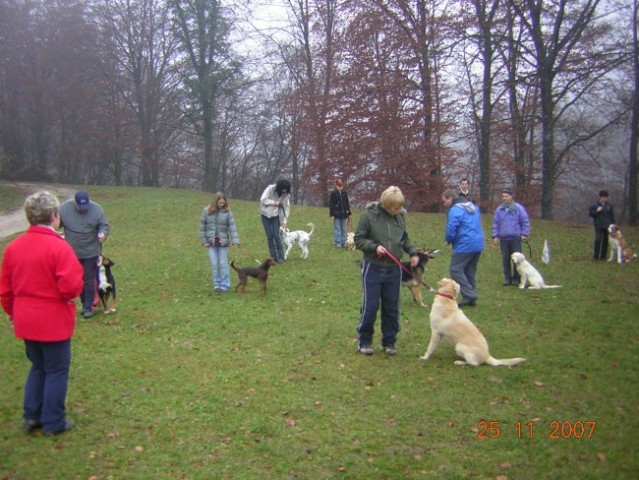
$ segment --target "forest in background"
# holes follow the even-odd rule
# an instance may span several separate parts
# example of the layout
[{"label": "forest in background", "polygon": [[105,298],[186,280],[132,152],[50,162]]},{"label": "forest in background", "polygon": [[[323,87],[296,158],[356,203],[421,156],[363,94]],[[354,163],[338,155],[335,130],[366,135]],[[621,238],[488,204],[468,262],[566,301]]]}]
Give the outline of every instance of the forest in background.
[{"label": "forest in background", "polygon": [[587,220],[587,205],[593,203],[600,188],[608,189],[619,218],[637,224],[637,147],[639,131],[639,46],[637,42],[638,0],[280,0],[267,3],[237,0],[0,0],[0,177],[7,179],[107,185],[154,186],[223,191],[231,198],[257,199],[266,185],[283,176],[292,180],[295,203],[323,205],[336,177],[342,178],[355,206],[374,200],[387,185],[398,185],[407,196],[409,210],[436,210],[442,190],[467,177],[482,207],[492,210],[497,204],[502,186],[512,186],[532,215],[547,219]]}]

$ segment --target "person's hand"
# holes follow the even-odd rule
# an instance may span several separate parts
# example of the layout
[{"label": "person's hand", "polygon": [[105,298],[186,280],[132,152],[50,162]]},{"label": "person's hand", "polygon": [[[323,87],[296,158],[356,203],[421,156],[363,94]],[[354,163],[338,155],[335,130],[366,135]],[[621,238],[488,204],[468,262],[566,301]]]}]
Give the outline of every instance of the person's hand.
[{"label": "person's hand", "polygon": [[600,205],[596,210],[597,213],[601,212],[603,209],[602,205],[601,207]]},{"label": "person's hand", "polygon": [[98,239],[100,243],[102,243],[104,242],[106,238],[104,234],[105,233],[99,232],[98,235]]},{"label": "person's hand", "polygon": [[494,246],[497,246],[499,242],[499,240],[496,236],[494,239],[493,237],[493,242]]},{"label": "person's hand", "polygon": [[201,245],[206,248],[210,247],[210,245],[208,242],[203,244]]},{"label": "person's hand", "polygon": [[387,250],[386,249],[383,245],[378,245],[376,248],[376,253],[378,257],[381,257],[386,254]]},{"label": "person's hand", "polygon": [[521,239],[522,241],[527,239],[527,236],[523,235],[521,235]]},{"label": "person's hand", "polygon": [[411,256],[411,265],[412,267],[416,267],[419,263],[419,257],[418,255],[415,255]]},{"label": "person's hand", "polygon": [[280,204],[280,201],[276,200],[273,201],[274,206],[278,206],[279,208]]},{"label": "person's hand", "polygon": [[283,228],[287,228],[287,222],[283,222],[282,225]]}]

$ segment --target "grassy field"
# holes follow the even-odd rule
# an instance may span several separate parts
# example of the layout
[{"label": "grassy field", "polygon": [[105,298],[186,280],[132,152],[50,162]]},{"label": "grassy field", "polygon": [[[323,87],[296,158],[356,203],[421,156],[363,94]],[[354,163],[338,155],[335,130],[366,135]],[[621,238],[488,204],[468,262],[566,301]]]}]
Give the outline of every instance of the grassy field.
[{"label": "grassy field", "polygon": [[[0,323],[0,480],[221,479],[636,479],[639,475],[639,322],[638,262],[621,266],[591,261],[592,228],[533,220],[533,261],[549,283],[564,285],[558,290],[526,291],[502,286],[499,252],[489,246],[481,257],[478,276],[479,303],[467,313],[486,335],[494,357],[525,356],[529,361],[515,368],[455,367],[453,347],[444,343],[429,363],[420,361],[429,339],[428,310],[413,305],[408,290],[402,291],[402,331],[397,341],[399,356],[356,355],[356,331],[360,300],[359,253],[334,249],[327,209],[292,206],[290,225],[294,230],[315,222],[309,260],[301,260],[296,249],[287,263],[273,268],[266,299],[260,299],[257,283],[249,283],[246,295],[213,294],[208,259],[198,240],[199,213],[211,197],[206,193],[163,189],[89,187],[90,195],[105,208],[113,230],[104,252],[114,259],[119,298],[117,313],[77,321],[67,407],[78,428],[59,437],[29,436],[21,430],[22,387],[28,366],[22,342],[15,339],[9,322]],[[442,255],[430,263],[426,276],[429,283],[447,275],[450,251],[443,241],[444,214],[413,214],[408,215],[409,233],[418,246],[442,248]],[[267,250],[256,203],[231,200],[244,249],[256,258],[266,257]],[[548,266],[538,261],[544,238],[550,242],[552,261]],[[240,265],[254,265],[254,260],[234,248],[229,255]],[[635,250],[639,249],[639,228],[623,230]],[[492,217],[485,215],[486,233]]]}]

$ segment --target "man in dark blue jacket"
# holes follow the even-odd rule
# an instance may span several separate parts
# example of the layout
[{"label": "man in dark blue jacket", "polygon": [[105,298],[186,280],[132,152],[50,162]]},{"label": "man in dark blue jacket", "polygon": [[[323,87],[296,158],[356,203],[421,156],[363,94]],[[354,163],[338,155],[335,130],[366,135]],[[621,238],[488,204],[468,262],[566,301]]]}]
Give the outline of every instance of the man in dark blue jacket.
[{"label": "man in dark blue jacket", "polygon": [[612,204],[608,203],[609,196],[607,191],[601,190],[599,193],[599,198],[598,202],[590,207],[589,212],[589,216],[593,218],[595,232],[594,253],[593,260],[605,260],[607,256],[608,244],[608,228],[610,224],[616,223]]},{"label": "man in dark blue jacket", "polygon": [[472,202],[458,196],[456,190],[448,189],[442,195],[442,204],[447,210],[447,223],[445,233],[445,241],[453,247],[449,272],[451,276],[460,286],[460,291],[462,298],[459,307],[475,306],[478,298],[476,287],[476,273],[480,256],[484,248],[484,239],[479,208]]}]

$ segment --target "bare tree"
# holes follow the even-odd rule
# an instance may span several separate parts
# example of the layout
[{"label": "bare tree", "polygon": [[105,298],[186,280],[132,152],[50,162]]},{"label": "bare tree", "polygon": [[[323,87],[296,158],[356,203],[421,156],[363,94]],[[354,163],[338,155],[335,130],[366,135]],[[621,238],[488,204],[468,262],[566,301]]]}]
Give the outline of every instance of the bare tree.
[{"label": "bare tree", "polygon": [[584,133],[581,137],[557,150],[556,128],[559,121],[589,90],[600,77],[614,67],[620,58],[607,50],[603,35],[606,31],[606,26],[593,20],[601,0],[560,0],[553,2],[538,0],[509,0],[529,36],[530,44],[525,41],[520,44],[534,70],[539,89],[541,107],[542,149],[542,183],[541,214],[543,219],[553,219],[553,204],[556,182],[561,170],[562,160],[577,143],[585,141],[600,132],[600,129]]},{"label": "bare tree", "polygon": [[219,116],[218,106],[223,86],[239,71],[239,65],[228,44],[228,40],[232,26],[229,22],[220,0],[169,0],[174,12],[181,52],[185,55],[183,80],[192,98],[191,107],[187,112],[198,136],[202,139],[204,146],[204,157],[203,161],[204,177],[203,189],[209,191],[215,191],[218,187],[218,174],[220,167],[220,159],[215,157],[214,144],[215,134],[214,130]]},{"label": "bare tree", "polygon": [[639,25],[639,0],[633,0],[632,9],[632,46],[631,50],[634,87],[632,98],[631,111],[629,156],[628,167],[628,187],[627,191],[629,222],[632,225],[637,225],[638,221],[637,203],[638,177],[639,116],[639,41],[638,37]]},{"label": "bare tree", "polygon": [[134,114],[139,132],[139,152],[142,186],[160,186],[163,152],[173,139],[177,130],[176,112],[178,77],[173,70],[175,59],[176,40],[171,29],[169,10],[166,4],[161,0],[115,0],[103,3],[100,9],[105,35],[104,43],[113,47],[104,52],[113,55],[116,66],[115,77],[111,79],[120,91]]}]

